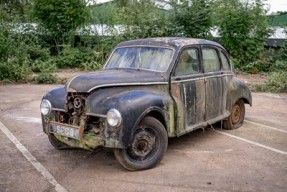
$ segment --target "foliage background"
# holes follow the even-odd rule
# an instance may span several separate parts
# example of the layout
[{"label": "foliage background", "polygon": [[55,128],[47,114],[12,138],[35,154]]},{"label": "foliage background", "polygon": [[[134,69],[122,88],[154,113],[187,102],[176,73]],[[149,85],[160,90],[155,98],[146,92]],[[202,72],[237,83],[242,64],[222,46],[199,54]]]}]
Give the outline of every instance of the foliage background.
[{"label": "foliage background", "polygon": [[[120,41],[141,38],[171,36],[204,38],[219,41],[231,55],[234,65],[238,70],[250,73],[273,73],[265,87],[258,87],[257,90],[286,91],[286,75],[282,75],[282,71],[287,71],[287,54],[286,43],[278,49],[269,49],[265,48],[266,39],[271,32],[268,23],[267,11],[264,7],[265,0],[181,0],[182,1],[170,0],[170,10],[165,10],[153,1],[147,0],[117,0],[102,5],[90,4],[92,0],[87,1],[81,0],[0,0],[0,82],[22,82],[33,81],[37,83],[51,83],[56,82],[55,78],[51,73],[63,68],[80,68],[84,70],[99,70],[114,46]],[[220,39],[214,39],[210,32],[213,28],[219,31]],[[94,29],[95,25],[100,26],[105,30],[105,35],[98,34]],[[283,87],[275,90],[269,87]],[[277,86],[274,82],[278,82]]]}]

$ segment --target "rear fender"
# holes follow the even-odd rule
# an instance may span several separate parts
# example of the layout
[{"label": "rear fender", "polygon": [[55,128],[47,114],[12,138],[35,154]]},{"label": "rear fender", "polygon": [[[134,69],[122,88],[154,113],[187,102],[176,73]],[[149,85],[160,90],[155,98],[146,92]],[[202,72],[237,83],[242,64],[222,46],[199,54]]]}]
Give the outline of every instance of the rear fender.
[{"label": "rear fender", "polygon": [[229,92],[228,99],[228,103],[229,109],[230,111],[232,107],[235,103],[237,101],[240,99],[243,99],[244,103],[249,104],[251,107],[252,105],[252,97],[251,92],[249,88],[244,81],[241,80],[235,77],[234,76],[228,85]]}]

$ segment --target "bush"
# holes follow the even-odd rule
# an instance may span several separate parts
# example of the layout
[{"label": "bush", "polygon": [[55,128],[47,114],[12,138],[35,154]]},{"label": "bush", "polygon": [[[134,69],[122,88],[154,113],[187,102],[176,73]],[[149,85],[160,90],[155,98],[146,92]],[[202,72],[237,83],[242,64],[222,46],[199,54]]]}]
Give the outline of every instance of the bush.
[{"label": "bush", "polygon": [[277,92],[275,93],[282,92],[287,92],[287,73],[283,71],[279,72],[276,72],[272,74],[271,75],[268,79],[266,83],[262,85],[257,85],[255,88],[256,91],[262,91],[267,92],[265,91],[272,92]]},{"label": "bush", "polygon": [[237,64],[236,63],[235,67],[252,74],[257,74],[261,72],[269,72],[273,62],[272,63],[272,58],[268,57],[264,57],[264,58],[259,59],[255,61],[245,64],[247,65],[241,66]]},{"label": "bush", "polygon": [[31,70],[34,72],[54,72],[58,69],[57,65],[53,59],[52,58],[46,61],[38,60],[33,61],[31,64]]},{"label": "bush", "polygon": [[29,75],[31,74],[31,70],[29,66],[25,65],[21,65],[17,63],[11,62],[9,63],[0,63],[0,81],[8,81],[21,82],[25,82],[29,80]]},{"label": "bush", "polygon": [[80,67],[83,60],[84,60],[85,54],[86,53],[82,53],[78,48],[74,48],[70,46],[64,46],[64,47],[61,53],[57,58],[55,61],[56,61],[58,67],[61,68],[78,68]]},{"label": "bush", "polygon": [[30,59],[33,60],[39,60],[43,61],[47,60],[50,56],[49,50],[41,47],[38,45],[27,45],[26,48],[26,52]]},{"label": "bush", "polygon": [[54,58],[54,62],[58,68],[80,68],[86,70],[96,70],[100,68],[104,63],[105,59],[105,55],[103,51],[95,51],[94,49],[90,48],[78,47],[80,48],[74,48],[70,46],[64,46],[62,53],[58,56]]},{"label": "bush", "polygon": [[274,64],[270,67],[270,70],[276,72],[285,71],[286,73],[287,69],[287,60],[276,60]]},{"label": "bush", "polygon": [[33,82],[37,83],[38,84],[51,84],[58,83],[59,81],[59,79],[57,78],[58,77],[50,73],[42,73],[40,74],[39,74],[33,78]]}]

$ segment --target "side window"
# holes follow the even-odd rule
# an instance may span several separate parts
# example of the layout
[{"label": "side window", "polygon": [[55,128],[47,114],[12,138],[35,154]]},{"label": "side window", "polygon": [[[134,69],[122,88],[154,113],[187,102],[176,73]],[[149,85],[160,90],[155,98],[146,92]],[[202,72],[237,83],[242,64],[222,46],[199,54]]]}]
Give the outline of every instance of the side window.
[{"label": "side window", "polygon": [[211,48],[204,48],[202,49],[203,59],[203,63],[205,71],[205,72],[209,72],[218,71],[220,70],[220,64],[217,52],[215,49]]},{"label": "side window", "polygon": [[181,54],[177,65],[175,71],[174,75],[178,76],[185,75],[194,74],[199,72],[199,64],[198,53],[198,49],[194,48],[189,48],[191,49],[185,49]]},{"label": "side window", "polygon": [[220,52],[220,55],[222,63],[222,69],[225,70],[230,70],[230,67],[229,60],[226,55],[222,52]]}]

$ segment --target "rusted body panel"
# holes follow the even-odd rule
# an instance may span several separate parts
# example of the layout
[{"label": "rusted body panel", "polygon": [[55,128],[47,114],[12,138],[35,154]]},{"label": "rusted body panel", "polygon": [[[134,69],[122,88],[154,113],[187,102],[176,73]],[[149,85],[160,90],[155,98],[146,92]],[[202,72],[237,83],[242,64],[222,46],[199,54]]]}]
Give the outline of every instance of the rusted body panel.
[{"label": "rusted body panel", "polygon": [[[55,136],[62,142],[74,147],[78,147],[86,149],[93,149],[97,147],[102,146],[113,148],[118,148],[127,147],[131,142],[135,128],[145,116],[152,112],[152,115],[165,120],[165,126],[167,127],[168,133],[171,137],[176,135],[173,123],[174,116],[173,109],[173,101],[169,93],[169,88],[168,84],[159,82],[158,84],[144,85],[146,84],[138,85],[130,85],[120,86],[116,87],[108,85],[104,88],[98,89],[87,95],[85,99],[85,111],[78,117],[83,121],[80,125],[83,127],[87,127],[86,120],[82,120],[86,116],[92,116],[105,119],[105,115],[110,108],[116,108],[122,112],[122,116],[124,120],[122,125],[116,128],[112,127],[105,123],[103,125],[100,129],[98,134],[91,134],[89,131],[84,133],[82,139],[79,141],[72,139],[68,139],[62,136]],[[43,99],[56,100],[57,98],[51,96],[64,96],[65,99],[68,94],[63,87],[51,91]],[[52,102],[52,106],[58,106],[53,110],[69,112],[66,106],[67,101],[65,100],[54,102]],[[43,123],[45,133],[49,134],[49,123]],[[94,129],[98,129],[95,126]]]},{"label": "rusted body panel", "polygon": [[[94,149],[100,146],[115,148],[127,148],[132,142],[135,129],[146,116],[151,116],[157,119],[163,124],[167,131],[169,137],[176,137],[199,128],[203,128],[213,123],[224,120],[229,117],[232,107],[237,100],[242,98],[244,102],[252,105],[252,100],[251,93],[245,83],[236,78],[232,70],[227,71],[222,70],[214,72],[205,73],[202,63],[201,53],[200,56],[201,59],[198,73],[180,77],[174,76],[174,71],[177,64],[179,56],[184,48],[191,46],[195,46],[201,51],[201,45],[213,46],[219,51],[225,51],[223,47],[217,43],[210,41],[197,39],[179,38],[157,38],[153,39],[137,40],[120,43],[116,48],[124,47],[143,46],[152,46],[167,47],[174,50],[173,58],[166,72],[159,72],[136,69],[105,69],[101,71],[75,77],[68,81],[66,85],[55,89],[46,94],[43,98],[49,100],[52,106],[52,113],[48,116],[42,116],[43,129],[46,134],[50,134],[50,128],[53,123],[67,124],[79,128],[81,136],[79,140],[55,134],[56,138],[60,141],[74,147],[78,147],[86,149]],[[106,118],[106,114],[111,108],[115,108],[121,113],[122,121],[121,125],[117,127],[113,127],[108,124]]]}]

